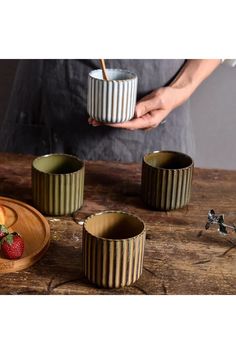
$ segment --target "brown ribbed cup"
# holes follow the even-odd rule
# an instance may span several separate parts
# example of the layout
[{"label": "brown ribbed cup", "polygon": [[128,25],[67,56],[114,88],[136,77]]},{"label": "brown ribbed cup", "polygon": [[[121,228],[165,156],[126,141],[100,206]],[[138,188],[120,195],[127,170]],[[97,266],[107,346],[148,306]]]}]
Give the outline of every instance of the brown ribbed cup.
[{"label": "brown ribbed cup", "polygon": [[83,226],[83,265],[85,276],[93,283],[100,287],[111,288],[117,288],[126,286],[131,284],[138,280],[142,273],[146,231],[144,223],[136,216],[119,211],[107,211],[95,214],[87,218]]},{"label": "brown ribbed cup", "polygon": [[173,151],[155,151],[144,156],[142,166],[141,195],[144,202],[148,207],[158,210],[166,211],[183,207],[189,203],[191,195],[192,178],[194,166],[192,158],[185,154]]},{"label": "brown ribbed cup", "polygon": [[49,154],[36,158],[32,164],[32,192],[34,205],[38,210],[47,215],[55,215],[53,216],[67,215],[72,213],[81,207],[83,203],[84,185],[84,163],[75,156],[64,154]]}]

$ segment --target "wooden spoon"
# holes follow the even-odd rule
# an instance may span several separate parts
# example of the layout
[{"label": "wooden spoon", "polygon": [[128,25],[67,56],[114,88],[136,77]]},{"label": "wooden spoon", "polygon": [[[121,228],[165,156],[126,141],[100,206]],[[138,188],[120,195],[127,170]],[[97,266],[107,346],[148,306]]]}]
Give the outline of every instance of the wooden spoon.
[{"label": "wooden spoon", "polygon": [[107,73],[105,64],[105,60],[103,59],[99,59],[101,66],[103,75],[103,79],[107,81],[108,80],[109,80]]}]

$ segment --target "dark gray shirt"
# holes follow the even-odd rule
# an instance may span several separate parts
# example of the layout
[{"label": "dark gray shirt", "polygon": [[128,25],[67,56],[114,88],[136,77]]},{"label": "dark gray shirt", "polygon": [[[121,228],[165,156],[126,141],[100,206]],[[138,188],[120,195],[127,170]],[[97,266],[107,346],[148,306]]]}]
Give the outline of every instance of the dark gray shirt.
[{"label": "dark gray shirt", "polygon": [[[87,96],[87,78],[90,71],[99,67],[99,60],[20,60],[7,113],[0,130],[1,151],[28,153],[38,155],[57,152],[61,152],[78,155],[81,159],[96,160],[113,160],[127,162],[140,162],[145,153],[156,150],[170,150],[181,151],[193,156],[193,146],[192,129],[188,102],[171,112],[167,118],[165,123],[154,129],[147,131],[140,130],[131,131],[104,126],[98,127],[93,127],[88,124],[88,115],[86,110]],[[138,100],[153,90],[166,85],[174,78],[184,63],[184,60],[106,60],[107,68],[125,68],[138,74]]]}]

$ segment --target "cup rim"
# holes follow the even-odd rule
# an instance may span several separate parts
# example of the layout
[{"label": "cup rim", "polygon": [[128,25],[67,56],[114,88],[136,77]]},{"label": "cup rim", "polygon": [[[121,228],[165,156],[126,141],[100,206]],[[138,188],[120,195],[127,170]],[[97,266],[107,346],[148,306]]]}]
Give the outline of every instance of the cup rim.
[{"label": "cup rim", "polygon": [[[38,172],[42,173],[46,175],[71,175],[77,173],[83,169],[85,165],[84,161],[78,158],[77,156],[69,154],[59,153],[49,153],[51,154],[47,154],[36,157],[32,162],[32,168]],[[81,168],[80,168],[75,171],[67,173],[60,173],[60,174],[48,172],[43,171],[37,168],[35,165],[36,162],[41,159],[50,157],[53,156],[62,156],[72,158],[75,160],[76,160],[81,163]]]},{"label": "cup rim", "polygon": [[[143,158],[143,163],[144,163],[148,166],[154,169],[165,170],[173,170],[171,171],[178,170],[185,170],[190,168],[194,166],[194,162],[191,156],[188,155],[184,153],[178,151],[170,150],[158,150],[156,151],[150,152],[144,155]],[[181,155],[185,157],[190,159],[191,161],[191,162],[188,166],[184,167],[177,168],[173,168],[155,167],[153,166],[149,163],[146,160],[147,157],[152,154],[158,154],[161,153],[171,153],[177,155]]]},{"label": "cup rim", "polygon": [[[145,232],[146,232],[146,226],[143,220],[137,216],[131,213],[128,213],[124,211],[118,210],[106,210],[100,212],[94,213],[88,216],[85,220],[83,224],[83,227],[88,234],[93,237],[100,240],[106,241],[110,241],[119,242],[128,240],[135,239]],[[108,214],[111,213],[124,214],[135,218],[139,221],[140,221],[143,226],[143,227],[142,231],[138,234],[132,237],[125,238],[119,239],[107,238],[103,237],[99,237],[89,232],[86,228],[86,224],[88,221],[90,219],[98,215],[107,214]]]},{"label": "cup rim", "polygon": [[130,81],[136,79],[137,79],[137,74],[126,69],[117,69],[107,68],[108,74],[110,70],[111,71],[116,71],[122,72],[127,74],[131,74],[133,77],[125,79],[107,80],[105,80],[101,78],[95,78],[92,74],[99,71],[102,72],[102,69],[96,69],[89,72],[89,77],[95,80],[101,81],[116,82],[123,82]]}]

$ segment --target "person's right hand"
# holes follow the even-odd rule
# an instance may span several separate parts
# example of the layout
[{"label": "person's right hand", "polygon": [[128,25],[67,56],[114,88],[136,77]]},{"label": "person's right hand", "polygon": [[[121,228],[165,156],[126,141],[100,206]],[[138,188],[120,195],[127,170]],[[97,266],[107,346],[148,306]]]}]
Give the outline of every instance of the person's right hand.
[{"label": "person's right hand", "polygon": [[106,125],[110,126],[114,128],[119,128],[131,130],[135,130],[139,129],[144,130],[156,128],[159,124],[165,120],[169,113],[175,108],[184,102],[188,97],[187,95],[184,95],[184,91],[169,86],[167,87],[163,87],[152,92],[148,95],[144,97],[138,102],[136,106],[134,118],[132,120],[122,123],[114,123],[110,124],[97,122],[96,120],[92,119],[89,120],[89,123],[95,127],[97,126]]}]

